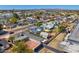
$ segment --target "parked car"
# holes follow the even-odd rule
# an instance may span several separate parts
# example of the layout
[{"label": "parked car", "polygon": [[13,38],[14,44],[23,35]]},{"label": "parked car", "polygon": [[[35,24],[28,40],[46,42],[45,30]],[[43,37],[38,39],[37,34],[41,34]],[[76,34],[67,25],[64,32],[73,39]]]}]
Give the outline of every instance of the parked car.
[{"label": "parked car", "polygon": [[10,34],[13,34],[15,32],[11,31]]}]

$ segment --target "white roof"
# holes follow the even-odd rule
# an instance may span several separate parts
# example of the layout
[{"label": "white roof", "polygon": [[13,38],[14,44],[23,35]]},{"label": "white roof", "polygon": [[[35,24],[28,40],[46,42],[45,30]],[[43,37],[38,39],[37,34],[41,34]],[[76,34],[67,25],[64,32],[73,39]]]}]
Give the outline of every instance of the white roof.
[{"label": "white roof", "polygon": [[41,32],[40,35],[47,35],[48,37],[48,33],[46,32]]},{"label": "white roof", "polygon": [[40,35],[41,36],[44,38],[47,38],[48,37],[48,33],[44,32],[41,32]]},{"label": "white roof", "polygon": [[73,41],[72,44],[68,41],[69,42],[64,41],[60,43],[60,48],[61,46],[64,50],[64,51],[72,53],[75,52],[73,53],[79,52],[79,44],[75,44]]},{"label": "white roof", "polygon": [[79,44],[72,44],[74,45],[69,45],[65,50],[69,52],[79,52]]},{"label": "white roof", "polygon": [[42,25],[43,27],[51,29],[49,28],[52,28],[54,26],[55,22],[49,22],[47,23]]},{"label": "white roof", "polygon": [[69,38],[71,40],[78,41],[79,43],[79,23],[71,34]]}]

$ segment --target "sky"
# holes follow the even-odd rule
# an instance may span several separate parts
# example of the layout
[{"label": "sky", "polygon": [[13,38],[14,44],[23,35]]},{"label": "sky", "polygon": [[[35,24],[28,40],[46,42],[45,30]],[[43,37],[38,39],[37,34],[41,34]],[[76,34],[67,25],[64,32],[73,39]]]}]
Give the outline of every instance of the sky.
[{"label": "sky", "polygon": [[5,10],[18,9],[22,9],[20,10],[25,9],[66,9],[75,10],[79,10],[79,5],[0,5],[0,10]]}]

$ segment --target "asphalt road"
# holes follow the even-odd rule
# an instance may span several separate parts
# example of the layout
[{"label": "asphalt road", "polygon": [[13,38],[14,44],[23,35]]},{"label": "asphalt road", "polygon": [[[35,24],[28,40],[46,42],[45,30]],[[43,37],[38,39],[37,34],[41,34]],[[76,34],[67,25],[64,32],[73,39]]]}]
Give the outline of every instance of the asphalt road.
[{"label": "asphalt road", "polygon": [[27,25],[29,26],[25,26],[21,28],[17,29],[13,30],[15,29],[11,30],[5,30],[9,32],[9,31],[13,31],[15,33],[11,34],[7,33],[2,35],[0,35],[0,39],[7,38],[12,35],[15,35],[16,34],[24,31],[28,29],[27,28],[31,25]]},{"label": "asphalt road", "polygon": [[45,44],[43,44],[44,47],[48,49],[57,53],[68,53],[64,51],[61,51],[52,47],[48,46]]},{"label": "asphalt road", "polygon": [[36,36],[35,35],[30,33],[26,31],[27,29],[27,27],[24,27],[26,28],[22,28],[17,30],[12,31],[15,33],[12,34],[8,34],[0,35],[0,39],[4,38],[8,38],[9,36],[14,35],[19,33],[24,32],[26,36],[27,36],[38,41],[42,41],[43,39],[43,38]]}]

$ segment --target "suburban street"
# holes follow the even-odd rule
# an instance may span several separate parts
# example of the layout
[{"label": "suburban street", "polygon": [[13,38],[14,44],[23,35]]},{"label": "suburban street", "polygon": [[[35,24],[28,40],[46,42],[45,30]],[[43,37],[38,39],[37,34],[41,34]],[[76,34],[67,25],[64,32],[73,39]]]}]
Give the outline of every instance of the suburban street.
[{"label": "suburban street", "polygon": [[48,46],[44,44],[43,45],[44,47],[48,49],[57,53],[67,53],[67,52],[59,50],[55,48]]},{"label": "suburban street", "polygon": [[[58,45],[59,45],[60,42],[63,41],[64,37],[65,37],[66,33],[62,33],[58,34],[53,40],[52,39],[50,43],[49,41],[49,44],[43,46],[46,47],[42,49],[39,51],[45,52],[45,50],[49,51],[50,49],[52,52],[58,52],[56,53],[61,52],[65,52],[61,50],[60,50]],[[48,48],[49,50],[47,50]]]},{"label": "suburban street", "polygon": [[[78,41],[79,37],[78,35],[79,30],[79,26],[77,25],[79,22],[79,11],[77,10],[69,10],[58,8],[60,9],[52,9],[52,7],[49,9],[37,9],[33,8],[35,9],[31,9],[25,10],[27,9],[21,10],[12,9],[10,10],[0,10],[0,41],[5,40],[9,46],[9,50],[8,48],[7,50],[4,44],[4,42],[0,43],[0,50],[4,50],[8,52],[9,52],[10,47],[11,49],[10,53],[11,52],[24,53],[28,52],[31,53],[29,52],[36,53],[69,53],[63,48],[67,47],[67,49],[72,51],[75,52],[73,51],[79,52],[79,50],[75,48],[75,47],[79,48],[79,46],[76,45],[79,45],[78,43],[79,39]],[[38,6],[41,7],[43,6]],[[26,43],[28,44],[25,44]]]},{"label": "suburban street", "polygon": [[60,33],[57,37],[52,40],[48,45],[49,46],[57,49],[59,44],[59,43],[63,41],[66,34],[67,33]]},{"label": "suburban street", "polygon": [[36,36],[35,35],[30,33],[27,31],[25,30],[27,30],[29,26],[26,26],[19,29],[15,30],[11,30],[15,33],[11,34],[7,33],[8,34],[0,35],[0,39],[4,38],[8,38],[8,37],[19,33],[24,32],[26,36],[27,36],[38,41],[42,41],[43,39],[43,38]]},{"label": "suburban street", "polygon": [[15,35],[16,34],[24,31],[27,30],[27,29],[30,25],[26,26],[24,26],[17,29],[7,29],[6,31],[10,32],[10,31],[15,33],[11,34],[7,33],[3,35],[0,35],[0,39],[7,38],[12,35]]}]

